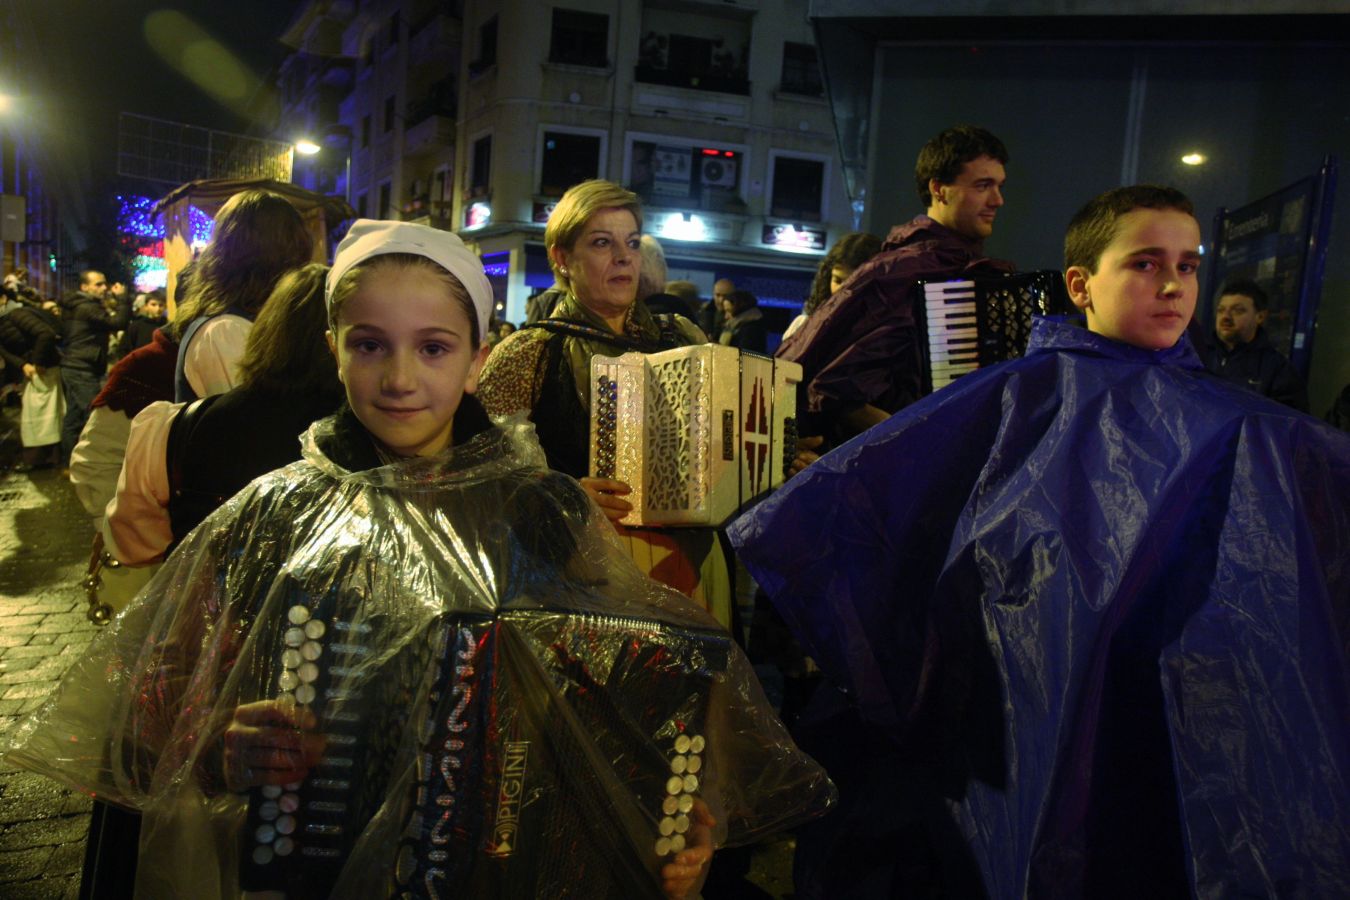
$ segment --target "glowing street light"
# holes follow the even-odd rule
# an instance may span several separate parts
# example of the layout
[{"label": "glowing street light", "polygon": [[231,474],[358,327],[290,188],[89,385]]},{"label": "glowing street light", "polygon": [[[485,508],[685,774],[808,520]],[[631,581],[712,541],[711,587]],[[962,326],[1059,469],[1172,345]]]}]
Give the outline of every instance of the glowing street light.
[{"label": "glowing street light", "polygon": [[1203,164],[1207,161],[1207,156],[1198,152],[1191,152],[1181,156],[1181,162],[1186,165],[1191,166],[1199,166]]},{"label": "glowing street light", "polygon": [[296,152],[305,156],[310,156],[318,154],[322,149],[320,145],[313,141],[305,138],[296,141],[294,145]]}]

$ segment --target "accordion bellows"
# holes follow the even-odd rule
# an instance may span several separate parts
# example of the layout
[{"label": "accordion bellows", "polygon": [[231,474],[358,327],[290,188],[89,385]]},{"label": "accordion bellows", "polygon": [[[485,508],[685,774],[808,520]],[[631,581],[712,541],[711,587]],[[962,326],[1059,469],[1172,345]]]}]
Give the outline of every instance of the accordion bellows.
[{"label": "accordion bellows", "polygon": [[629,353],[616,357],[594,356],[591,365],[591,475],[628,482],[633,511],[621,521],[629,525],[666,526],[717,526],[782,483],[796,451],[795,401],[802,373],[801,365],[714,344],[702,344],[650,354]]},{"label": "accordion bellows", "polygon": [[[304,460],[257,480],[194,530],[138,599],[97,637],[45,706],[6,735],[12,761],[144,814],[136,891],[148,897],[237,898],[244,891],[273,891],[288,898],[639,898],[660,896],[659,869],[694,833],[694,812],[703,803],[717,820],[716,845],[751,841],[818,815],[831,804],[832,788],[822,769],[798,750],[772,712],[744,655],[701,607],[641,574],[613,538],[612,528],[573,479],[546,469],[530,423],[517,417],[438,457],[348,472],[321,449],[332,419],[316,424],[305,438]],[[323,753],[301,782],[232,792],[224,779],[221,735],[242,704],[292,704],[313,714]]]}]

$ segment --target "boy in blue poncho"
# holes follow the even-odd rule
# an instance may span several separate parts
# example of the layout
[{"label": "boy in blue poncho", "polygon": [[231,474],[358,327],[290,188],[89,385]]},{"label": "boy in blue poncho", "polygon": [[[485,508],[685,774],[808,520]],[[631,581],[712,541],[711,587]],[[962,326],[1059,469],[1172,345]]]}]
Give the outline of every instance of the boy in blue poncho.
[{"label": "boy in blue poncho", "polygon": [[730,530],[744,561],[835,686],[805,716],[797,739],[836,775],[841,807],[799,838],[797,884],[799,897],[979,896],[1005,897],[1350,896],[1350,440],[1320,422],[1208,376],[1183,334],[1196,302],[1200,231],[1185,195],[1167,188],[1135,186],[1101,194],[1076,215],[1066,237],[1066,285],[1089,330],[1040,319],[1025,358],[965,377],[826,456]]}]

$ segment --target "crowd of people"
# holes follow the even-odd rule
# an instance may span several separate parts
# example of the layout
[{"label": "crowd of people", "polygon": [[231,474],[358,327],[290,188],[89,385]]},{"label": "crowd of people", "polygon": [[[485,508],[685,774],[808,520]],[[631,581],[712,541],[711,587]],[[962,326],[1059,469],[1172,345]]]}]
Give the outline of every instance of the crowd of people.
[{"label": "crowd of people", "polygon": [[[630,485],[589,471],[591,359],[712,343],[765,354],[771,335],[755,296],[720,278],[705,302],[692,282],[671,280],[636,193],[602,179],[572,186],[555,206],[543,234],[555,285],[530,300],[522,327],[494,321],[495,298],[478,258],[452,234],[409,223],[357,220],[322,262],[291,204],[262,190],[240,193],[219,211],[213,239],[179,280],[171,323],[157,293],[135,299],[92,269],[58,306],[8,278],[0,335],[7,370],[21,373],[25,447],[58,451],[98,531],[96,561],[144,572],[125,608],[55,693],[10,739],[10,759],[98,795],[85,877],[159,896],[436,896],[449,885],[475,896],[754,897],[738,846],[794,829],[796,897],[1327,896],[1350,893],[1350,569],[1350,437],[1310,415],[1301,378],[1261,331],[1271,303],[1255,282],[1224,284],[1212,326],[1196,322],[1201,234],[1190,200],[1170,187],[1130,185],[1093,197],[1067,226],[1063,282],[1078,316],[1037,319],[1026,354],[925,396],[914,285],[925,280],[998,277],[1016,268],[983,252],[1004,202],[1008,149],[987,130],[961,125],[935,136],[917,155],[918,216],[885,237],[848,233],[832,246],[775,356],[801,365],[796,456],[785,487],[725,527],[628,528]],[[528,801],[550,809],[549,842],[519,839],[509,759],[526,761],[541,780]],[[745,628],[735,599],[737,560],[763,590],[754,628]],[[652,801],[636,771],[654,758],[667,790]],[[751,663],[795,683],[766,699]]]}]

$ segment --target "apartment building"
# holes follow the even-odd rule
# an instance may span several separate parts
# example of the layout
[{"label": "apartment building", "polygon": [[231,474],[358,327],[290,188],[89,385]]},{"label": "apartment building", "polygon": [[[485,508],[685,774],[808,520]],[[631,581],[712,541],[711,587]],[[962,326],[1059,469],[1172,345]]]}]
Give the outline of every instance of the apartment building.
[{"label": "apartment building", "polygon": [[[708,295],[716,278],[730,277],[786,320],[804,298],[821,254],[852,222],[805,0],[466,0],[459,4],[394,0],[313,0],[292,26],[292,45],[303,47],[302,32],[340,33],[341,52],[322,56],[350,67],[350,84],[328,129],[332,178],[362,215],[419,221],[456,231],[480,251],[498,293],[503,317],[520,322],[527,297],[553,284],[543,246],[544,222],[565,188],[587,178],[604,177],[633,188],[644,200],[646,230],[662,240],[672,275],[694,281]],[[308,103],[326,111],[322,85],[343,84],[343,76],[317,63],[294,63]],[[326,131],[320,115],[311,128]]]}]

